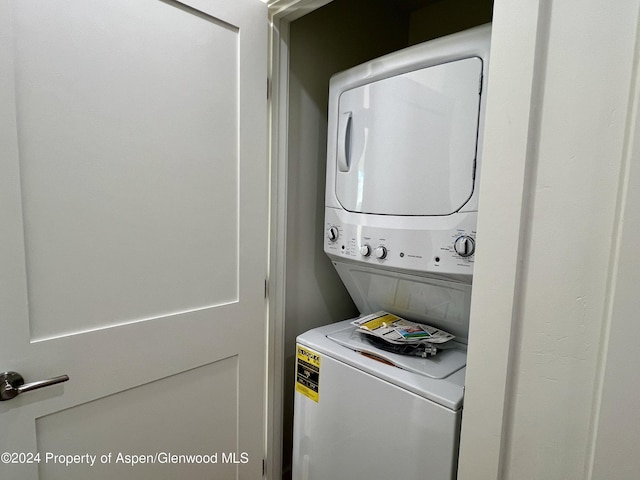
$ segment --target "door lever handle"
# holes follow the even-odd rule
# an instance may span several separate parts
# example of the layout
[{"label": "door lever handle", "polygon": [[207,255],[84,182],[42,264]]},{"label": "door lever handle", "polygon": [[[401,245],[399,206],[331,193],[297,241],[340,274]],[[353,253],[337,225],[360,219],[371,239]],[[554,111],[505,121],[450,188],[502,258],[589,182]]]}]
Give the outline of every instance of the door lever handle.
[{"label": "door lever handle", "polygon": [[29,383],[25,385],[23,376],[16,372],[9,371],[7,372],[0,373],[0,401],[10,400],[22,393],[68,381],[69,379],[68,375],[63,375],[44,380]]}]

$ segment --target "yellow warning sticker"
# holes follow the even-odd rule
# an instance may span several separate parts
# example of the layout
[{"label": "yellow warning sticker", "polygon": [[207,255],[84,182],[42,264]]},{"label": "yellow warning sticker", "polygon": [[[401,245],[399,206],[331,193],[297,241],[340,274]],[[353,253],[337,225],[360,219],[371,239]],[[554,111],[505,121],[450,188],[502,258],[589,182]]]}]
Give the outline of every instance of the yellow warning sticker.
[{"label": "yellow warning sticker", "polygon": [[316,402],[319,402],[319,384],[321,356],[317,353],[298,344],[297,343],[296,368],[296,391]]}]

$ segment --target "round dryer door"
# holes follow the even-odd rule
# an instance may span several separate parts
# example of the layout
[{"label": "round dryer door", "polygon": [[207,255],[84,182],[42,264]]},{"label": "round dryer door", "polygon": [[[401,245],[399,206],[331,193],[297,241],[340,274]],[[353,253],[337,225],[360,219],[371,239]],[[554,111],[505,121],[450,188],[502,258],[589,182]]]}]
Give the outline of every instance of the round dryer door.
[{"label": "round dryer door", "polygon": [[457,212],[473,194],[482,68],[482,60],[476,56],[429,67],[384,79],[343,92],[339,101],[337,150],[336,195],[343,208],[352,212],[391,215],[446,215]]}]

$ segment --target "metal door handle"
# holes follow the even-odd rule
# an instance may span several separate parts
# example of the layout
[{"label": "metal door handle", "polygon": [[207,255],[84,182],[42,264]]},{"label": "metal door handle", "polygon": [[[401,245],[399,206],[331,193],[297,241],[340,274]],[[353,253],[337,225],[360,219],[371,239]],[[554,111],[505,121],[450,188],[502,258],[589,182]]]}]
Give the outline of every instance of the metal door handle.
[{"label": "metal door handle", "polygon": [[9,371],[9,372],[0,373],[0,401],[10,400],[22,393],[60,383],[68,381],[69,379],[68,375],[57,376],[49,379],[25,384],[23,376],[16,372]]}]

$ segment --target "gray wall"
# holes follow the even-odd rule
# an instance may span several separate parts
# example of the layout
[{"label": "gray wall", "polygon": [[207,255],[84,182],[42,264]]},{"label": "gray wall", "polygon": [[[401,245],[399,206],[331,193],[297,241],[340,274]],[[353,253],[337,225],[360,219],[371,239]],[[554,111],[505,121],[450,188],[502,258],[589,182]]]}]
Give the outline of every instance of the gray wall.
[{"label": "gray wall", "polygon": [[308,329],[357,316],[358,312],[323,250],[324,226],[324,198],[328,87],[330,75],[406,46],[409,20],[407,14],[394,12],[386,0],[337,0],[293,22],[290,31],[290,63],[288,176],[285,333],[285,372],[283,468],[286,472],[290,459],[292,444],[292,431],[295,349],[295,337]]},{"label": "gray wall", "polygon": [[412,45],[452,33],[464,30],[475,26],[490,22],[492,18],[493,0],[441,0],[411,12],[408,42]]}]

